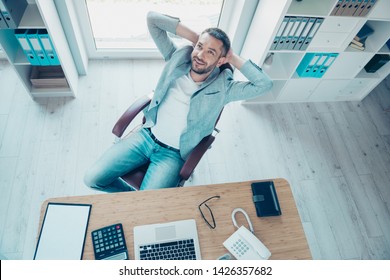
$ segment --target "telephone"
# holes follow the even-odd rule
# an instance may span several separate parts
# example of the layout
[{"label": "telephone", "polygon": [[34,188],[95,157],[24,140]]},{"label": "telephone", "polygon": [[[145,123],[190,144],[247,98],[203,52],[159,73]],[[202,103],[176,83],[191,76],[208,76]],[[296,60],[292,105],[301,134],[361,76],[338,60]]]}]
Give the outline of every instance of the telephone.
[{"label": "telephone", "polygon": [[[241,260],[264,260],[268,259],[271,255],[271,253],[268,249],[253,233],[253,228],[249,218],[247,214],[244,210],[240,208],[235,208],[232,213],[232,218],[234,226],[239,229],[229,237],[223,244],[236,259]],[[238,212],[242,212],[246,218],[250,228],[250,232],[245,226],[238,227],[235,218],[235,214]]]}]

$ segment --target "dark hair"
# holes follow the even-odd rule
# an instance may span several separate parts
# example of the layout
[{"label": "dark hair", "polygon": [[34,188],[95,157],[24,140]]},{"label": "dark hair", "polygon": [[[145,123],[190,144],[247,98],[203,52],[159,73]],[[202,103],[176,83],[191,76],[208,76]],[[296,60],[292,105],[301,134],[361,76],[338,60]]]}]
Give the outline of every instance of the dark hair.
[{"label": "dark hair", "polygon": [[220,40],[223,44],[222,56],[226,56],[231,47],[230,39],[229,38],[227,34],[222,30],[218,28],[214,27],[210,28],[208,28],[202,32],[202,34],[207,33],[211,36],[218,40]]}]

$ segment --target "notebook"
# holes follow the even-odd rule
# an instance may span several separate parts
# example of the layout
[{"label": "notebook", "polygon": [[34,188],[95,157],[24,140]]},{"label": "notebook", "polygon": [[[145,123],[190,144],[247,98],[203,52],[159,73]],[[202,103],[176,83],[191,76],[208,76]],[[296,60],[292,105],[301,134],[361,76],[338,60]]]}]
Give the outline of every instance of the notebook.
[{"label": "notebook", "polygon": [[256,209],[256,213],[258,217],[273,216],[277,216],[282,214],[276,190],[273,181],[267,181],[263,182],[255,182],[251,184],[252,192],[253,196],[253,200]]},{"label": "notebook", "polygon": [[142,260],[146,259],[157,260],[163,259],[167,260],[186,259],[195,259],[200,260],[201,258],[199,242],[195,219],[190,219],[188,220],[182,220],[166,223],[143,225],[134,227],[134,254],[136,260]]},{"label": "notebook", "polygon": [[34,256],[34,260],[78,260],[82,259],[83,252],[87,228],[92,205],[88,204],[50,203],[47,206]]}]

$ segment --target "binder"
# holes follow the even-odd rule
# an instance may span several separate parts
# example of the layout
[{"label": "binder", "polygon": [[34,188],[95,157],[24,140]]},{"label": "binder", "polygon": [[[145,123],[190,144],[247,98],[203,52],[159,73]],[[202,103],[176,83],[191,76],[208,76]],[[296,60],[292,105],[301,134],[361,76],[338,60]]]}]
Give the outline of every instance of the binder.
[{"label": "binder", "polygon": [[359,17],[366,8],[366,7],[369,3],[370,0],[362,0],[360,5],[354,15],[355,16]]},{"label": "binder", "polygon": [[298,18],[297,20],[299,21],[299,25],[293,37],[292,38],[290,43],[288,47],[289,50],[293,50],[296,49],[295,47],[307,23],[309,18]]},{"label": "binder", "polygon": [[27,0],[0,0],[0,9],[5,20],[7,22],[8,28],[13,29],[17,29],[26,9],[28,5]]},{"label": "binder", "polygon": [[8,29],[9,28],[8,25],[6,18],[8,18],[10,17],[8,11],[7,11],[5,6],[2,1],[3,0],[0,0],[0,28],[4,29]]},{"label": "binder", "polygon": [[337,16],[341,16],[344,13],[345,9],[348,5],[350,1],[351,0],[344,0],[343,2],[337,11],[335,15]]},{"label": "binder", "polygon": [[365,0],[355,0],[355,4],[353,10],[352,16],[356,17],[359,16],[360,11],[359,8],[362,3]]},{"label": "binder", "polygon": [[271,45],[271,50],[277,49],[276,48],[276,47],[285,28],[289,20],[289,18],[287,17],[285,17],[282,22],[274,39],[272,46]]},{"label": "binder", "polygon": [[38,35],[40,43],[43,48],[47,58],[49,61],[50,65],[60,65],[60,64],[59,60],[52,43],[48,33],[46,29],[42,29],[38,30]]},{"label": "binder", "polygon": [[15,37],[18,39],[19,43],[23,50],[28,60],[31,64],[32,65],[40,65],[39,61],[27,38],[27,30],[25,29],[19,29],[15,30]]},{"label": "binder", "polygon": [[[300,17],[296,17],[295,19],[294,17],[294,22],[289,34],[288,35],[287,39],[285,43],[285,49],[292,49],[292,42],[295,36],[295,34],[301,22],[302,18]],[[291,44],[291,48],[290,46]]]},{"label": "binder", "polygon": [[331,53],[327,54],[327,57],[322,66],[320,67],[318,72],[317,73],[317,77],[321,78],[325,73],[327,70],[332,64],[338,55],[338,53]]},{"label": "binder", "polygon": [[364,9],[362,9],[360,14],[359,16],[363,17],[367,15],[370,12],[377,1],[378,0],[368,0],[366,4]]},{"label": "binder", "polygon": [[338,0],[338,1],[332,11],[330,15],[336,15],[336,14],[338,10],[341,6],[344,1],[345,0]]},{"label": "binder", "polygon": [[291,22],[291,27],[286,37],[286,39],[284,43],[283,49],[288,49],[288,47],[291,41],[293,36],[295,33],[297,27],[297,18],[295,17],[291,17],[289,23],[290,24]]},{"label": "binder", "polygon": [[295,20],[294,21],[293,23],[292,18],[289,18],[289,20],[286,27],[285,28],[279,41],[277,47],[276,45],[276,50],[280,50],[285,48],[285,43],[287,39],[289,33]]},{"label": "binder", "polygon": [[0,29],[8,29],[8,26],[4,18],[3,17],[1,7],[0,8]]},{"label": "binder", "polygon": [[[322,77],[323,74],[323,72],[320,72],[320,69],[323,67],[325,61],[327,60],[328,56],[327,54],[321,54],[321,56],[316,63],[312,68],[311,72],[313,77],[318,77],[316,78]],[[321,73],[322,73],[322,75],[320,74]]]},{"label": "binder", "polygon": [[304,42],[316,19],[314,18],[308,18],[308,20],[295,46],[294,45],[294,50],[300,50]]},{"label": "binder", "polygon": [[316,64],[319,59],[321,58],[322,54],[318,53],[306,53],[300,64],[298,66],[296,70],[297,74],[301,77],[313,77],[313,71],[312,73],[313,68]]},{"label": "binder", "polygon": [[346,8],[345,9],[343,14],[341,15],[344,16],[353,16],[353,15],[355,12],[358,6],[357,2],[359,1],[357,0],[350,0],[350,1]]},{"label": "binder", "polygon": [[315,35],[318,30],[324,19],[322,18],[316,18],[316,20],[313,26],[309,32],[309,33],[306,38],[301,47],[301,50],[306,50],[308,46],[312,40],[312,39]]},{"label": "binder", "polygon": [[28,40],[36,55],[39,61],[40,65],[44,66],[46,65],[50,65],[50,62],[46,56],[46,55],[43,48],[40,43],[38,35],[38,31],[34,29],[31,29],[27,31],[27,36]]}]

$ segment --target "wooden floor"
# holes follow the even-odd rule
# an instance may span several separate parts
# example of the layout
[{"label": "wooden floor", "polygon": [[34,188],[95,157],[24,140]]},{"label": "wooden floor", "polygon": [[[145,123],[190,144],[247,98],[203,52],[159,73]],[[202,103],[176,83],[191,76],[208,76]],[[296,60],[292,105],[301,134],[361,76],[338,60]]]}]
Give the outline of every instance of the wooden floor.
[{"label": "wooden floor", "polygon": [[[390,112],[384,111],[390,107],[390,81],[389,77],[361,102],[275,104],[277,105],[242,105],[238,103],[228,104],[219,123],[221,131],[212,149],[207,152],[188,185],[193,185],[281,177],[286,178],[291,184],[310,248],[314,259],[390,259]],[[21,86],[12,68],[5,61],[0,63],[0,258],[17,259],[31,259],[34,253],[41,202],[50,197],[90,194],[94,192],[84,186],[82,180],[84,172],[111,143],[113,139],[111,132],[112,125],[126,107],[138,97],[150,91],[156,83],[163,64],[158,61],[91,61],[88,75],[80,79],[77,99],[65,98],[32,100]]]}]

